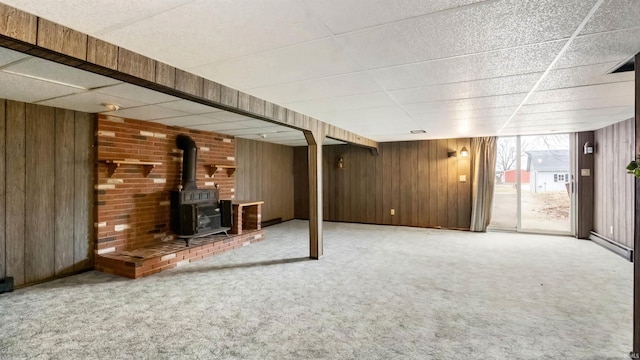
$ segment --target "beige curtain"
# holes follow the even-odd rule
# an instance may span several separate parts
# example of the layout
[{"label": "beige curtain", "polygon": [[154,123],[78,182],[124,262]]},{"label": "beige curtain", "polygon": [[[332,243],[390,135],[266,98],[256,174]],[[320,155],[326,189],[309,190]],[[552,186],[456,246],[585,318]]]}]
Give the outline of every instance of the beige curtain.
[{"label": "beige curtain", "polygon": [[472,210],[470,230],[478,232],[485,232],[490,222],[494,189],[496,156],[496,137],[471,138],[471,161],[472,203]]}]

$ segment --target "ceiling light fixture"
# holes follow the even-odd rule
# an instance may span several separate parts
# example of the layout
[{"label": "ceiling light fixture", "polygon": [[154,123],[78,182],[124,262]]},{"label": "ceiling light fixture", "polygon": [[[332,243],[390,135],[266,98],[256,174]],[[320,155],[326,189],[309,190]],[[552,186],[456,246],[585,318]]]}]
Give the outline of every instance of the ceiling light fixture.
[{"label": "ceiling light fixture", "polygon": [[411,130],[410,133],[413,134],[423,134],[427,132],[424,130],[418,129],[420,130]]},{"label": "ceiling light fixture", "polygon": [[118,111],[120,109],[120,105],[115,104],[111,104],[105,103],[101,105],[105,106],[109,111]]}]

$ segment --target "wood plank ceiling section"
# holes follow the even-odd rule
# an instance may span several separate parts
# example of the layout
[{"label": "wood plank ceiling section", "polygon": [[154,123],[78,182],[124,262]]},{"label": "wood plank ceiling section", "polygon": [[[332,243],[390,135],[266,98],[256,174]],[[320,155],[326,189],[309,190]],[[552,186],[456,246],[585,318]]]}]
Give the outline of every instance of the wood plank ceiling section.
[{"label": "wood plank ceiling section", "polygon": [[377,142],[357,134],[326,123],[303,114],[272,103],[152,59],[129,50],[108,43],[66,27],[24,12],[0,3],[0,46],[55,62],[109,77],[183,99],[272,123],[307,132],[314,130],[318,125],[323,129],[323,133],[329,138],[377,150]]}]

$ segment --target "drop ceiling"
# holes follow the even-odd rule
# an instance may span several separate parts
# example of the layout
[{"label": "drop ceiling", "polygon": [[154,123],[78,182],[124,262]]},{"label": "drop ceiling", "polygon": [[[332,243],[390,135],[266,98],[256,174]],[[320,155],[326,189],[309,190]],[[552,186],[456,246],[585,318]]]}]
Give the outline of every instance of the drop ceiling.
[{"label": "drop ceiling", "polygon": [[[7,4],[169,64],[378,141],[389,141],[491,135],[531,134],[594,130],[634,116],[634,72],[612,74],[608,73],[640,51],[640,5],[637,0],[513,0],[509,1],[447,0],[320,0],[175,0],[155,1],[95,0],[77,1],[1,0]],[[2,69],[0,83],[10,83],[12,89],[35,101],[65,107],[106,96],[122,97],[125,107],[118,112],[124,116],[256,138],[273,130],[274,138],[288,144],[303,143],[300,132],[290,141],[289,129],[267,124],[260,127],[264,132],[250,133],[257,124],[253,119],[243,118],[120,83],[102,84],[97,77],[76,87],[51,82],[34,93],[26,92],[32,85],[19,85],[22,69],[36,75],[28,81],[38,81],[38,71],[29,65],[31,60],[13,59],[17,55],[8,53],[0,61],[19,63]],[[414,129],[425,129],[426,134],[409,134]],[[38,98],[42,95],[53,95],[50,99]]]}]

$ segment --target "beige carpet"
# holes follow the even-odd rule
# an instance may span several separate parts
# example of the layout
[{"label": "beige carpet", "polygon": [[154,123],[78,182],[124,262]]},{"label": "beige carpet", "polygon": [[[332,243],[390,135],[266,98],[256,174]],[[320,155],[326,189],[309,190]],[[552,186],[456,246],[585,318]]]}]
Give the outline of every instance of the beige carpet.
[{"label": "beige carpet", "polygon": [[325,223],[325,258],[319,261],[308,260],[307,222],[292,221],[268,228],[265,241],[143,279],[127,280],[94,271],[0,295],[0,359],[163,359],[168,358],[227,359],[627,359],[632,340],[632,264],[589,241],[560,237],[498,233],[477,234],[455,231],[333,223]]}]

